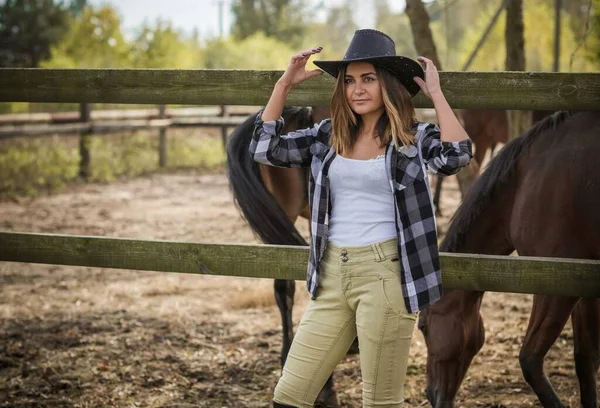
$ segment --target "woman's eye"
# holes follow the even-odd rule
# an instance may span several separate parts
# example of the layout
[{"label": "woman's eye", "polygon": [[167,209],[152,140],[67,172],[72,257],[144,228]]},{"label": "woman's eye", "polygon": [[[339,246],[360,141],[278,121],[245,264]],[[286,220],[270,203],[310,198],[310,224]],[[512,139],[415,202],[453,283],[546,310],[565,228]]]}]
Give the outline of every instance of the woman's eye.
[{"label": "woman's eye", "polygon": [[365,80],[365,82],[370,82],[375,81],[375,78],[371,77],[366,77]]},{"label": "woman's eye", "polygon": [[353,80],[348,78],[343,81],[347,84],[353,83],[352,82]]}]

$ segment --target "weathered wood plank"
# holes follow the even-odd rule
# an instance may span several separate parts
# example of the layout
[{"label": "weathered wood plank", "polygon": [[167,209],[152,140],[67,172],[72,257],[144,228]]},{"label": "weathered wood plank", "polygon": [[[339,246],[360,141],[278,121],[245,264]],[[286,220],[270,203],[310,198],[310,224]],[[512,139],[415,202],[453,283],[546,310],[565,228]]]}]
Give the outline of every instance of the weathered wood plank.
[{"label": "weathered wood plank", "polygon": [[[133,103],[138,104],[265,105],[273,87],[282,72],[261,70],[167,70],[145,69],[81,69],[73,70],[2,68],[0,72],[0,101]],[[600,73],[494,72],[442,72],[440,76],[443,90],[453,108],[510,109],[549,109],[600,110]],[[328,105],[334,80],[326,74],[306,82],[294,89],[289,98],[289,105]],[[415,97],[416,107],[432,107],[431,102],[422,95]]]},{"label": "weathered wood plank", "polygon": [[244,122],[247,118],[238,116],[230,117],[208,117],[161,119],[141,120],[133,120],[106,122],[95,122],[75,123],[44,125],[28,125],[0,126],[0,139],[7,139],[19,137],[32,137],[56,135],[78,134],[85,131],[91,134],[98,135],[126,131],[132,131],[156,129],[163,129],[169,127],[234,127]]},{"label": "weathered wood plank", "polygon": [[[68,112],[27,113],[15,114],[0,114],[0,129],[10,126],[29,124],[44,124],[42,123],[55,124],[74,123],[79,120],[80,116],[79,112],[73,111]],[[150,108],[148,109],[130,109],[108,110],[93,110],[91,113],[91,120],[95,122],[101,121],[105,121],[145,119],[145,120],[156,119],[159,117],[159,108]],[[216,117],[221,111],[221,107],[217,106],[206,106],[202,107],[167,108],[165,114],[165,118]],[[252,106],[237,106],[228,108],[229,115],[247,116],[256,112],[260,108]]]},{"label": "weathered wood plank", "polygon": [[[245,277],[274,278],[304,280],[308,254],[307,247],[261,245],[206,244],[196,243],[160,241],[144,241],[131,239],[0,232],[0,261],[7,261],[155,271]],[[447,288],[474,290],[590,297],[600,297],[600,261],[594,260],[492,256],[444,253],[442,257],[444,283]]]}]

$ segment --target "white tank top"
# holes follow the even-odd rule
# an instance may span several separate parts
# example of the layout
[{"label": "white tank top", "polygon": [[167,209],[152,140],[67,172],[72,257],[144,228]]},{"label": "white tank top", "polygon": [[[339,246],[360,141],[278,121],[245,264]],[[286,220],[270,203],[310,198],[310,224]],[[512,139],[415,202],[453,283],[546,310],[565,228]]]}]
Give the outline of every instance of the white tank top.
[{"label": "white tank top", "polygon": [[385,155],[369,160],[363,160],[349,159],[337,154],[329,168],[331,211],[328,238],[333,245],[340,246],[363,246],[397,237],[394,212],[394,197],[389,183],[385,166]]}]

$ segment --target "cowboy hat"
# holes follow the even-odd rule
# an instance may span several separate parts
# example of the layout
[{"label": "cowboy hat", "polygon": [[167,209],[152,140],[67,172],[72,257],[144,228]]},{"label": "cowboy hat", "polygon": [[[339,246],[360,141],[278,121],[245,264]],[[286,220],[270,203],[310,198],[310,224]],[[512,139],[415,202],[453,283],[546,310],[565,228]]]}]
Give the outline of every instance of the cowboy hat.
[{"label": "cowboy hat", "polygon": [[395,44],[393,40],[387,35],[382,32],[372,29],[362,29],[356,31],[342,60],[332,61],[315,60],[314,64],[324,71],[333,76],[337,77],[339,69],[346,64],[359,61],[371,63],[385,68],[392,72],[394,76],[398,78],[411,95],[414,96],[419,92],[420,88],[413,78],[417,76],[424,79],[424,72],[420,64],[414,60],[407,57],[396,55]]}]

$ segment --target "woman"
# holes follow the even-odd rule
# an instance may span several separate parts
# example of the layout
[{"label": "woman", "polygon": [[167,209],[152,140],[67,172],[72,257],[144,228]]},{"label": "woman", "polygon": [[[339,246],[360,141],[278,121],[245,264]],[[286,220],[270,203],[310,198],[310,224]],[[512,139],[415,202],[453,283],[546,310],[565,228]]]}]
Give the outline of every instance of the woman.
[{"label": "woman", "polygon": [[[275,166],[310,167],[311,245],[307,276],[307,284],[311,299],[294,339],[273,398],[273,407],[310,407],[336,365],[343,357],[356,336],[359,341],[364,407],[399,407],[403,401],[403,388],[411,340],[418,311],[436,302],[442,295],[441,279],[435,222],[426,168],[439,175],[453,174],[470,162],[471,142],[441,92],[437,70],[429,59],[419,58],[426,66],[425,74],[418,62],[396,55],[392,38],[376,30],[357,30],[342,61],[314,61],[317,66],[337,79],[331,105],[332,117],[310,128],[280,135],[283,123],[280,117],[287,96],[292,87],[307,79],[320,74],[320,70],[306,71],[305,66],[310,56],[321,51],[320,47],[294,55],[287,69],[277,83],[266,107],[257,117],[250,153],[256,161]],[[411,98],[421,90],[433,101],[441,127],[416,122]]]}]

